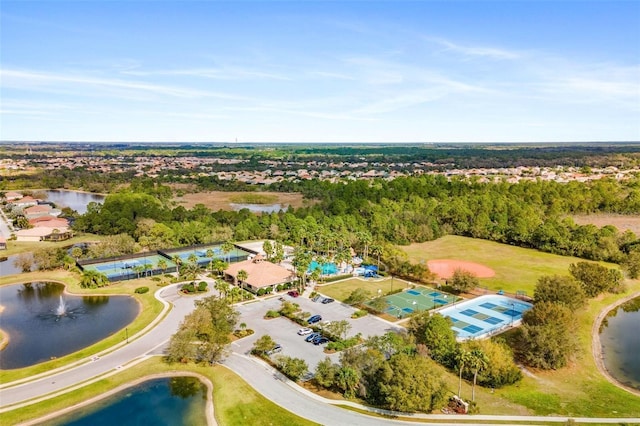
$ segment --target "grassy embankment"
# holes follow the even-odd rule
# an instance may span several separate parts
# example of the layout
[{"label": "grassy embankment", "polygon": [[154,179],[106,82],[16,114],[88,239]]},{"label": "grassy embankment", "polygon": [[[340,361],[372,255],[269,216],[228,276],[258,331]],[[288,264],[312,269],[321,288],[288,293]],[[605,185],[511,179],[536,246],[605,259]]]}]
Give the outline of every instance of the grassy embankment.
[{"label": "grassy embankment", "polygon": [[2,414],[4,424],[15,424],[40,417],[73,406],[93,397],[104,393],[118,386],[152,374],[170,372],[178,373],[187,371],[198,373],[210,379],[213,384],[213,396],[216,421],[221,425],[293,425],[310,426],[316,424],[295,415],[280,407],[263,397],[233,372],[222,366],[209,367],[191,364],[167,364],[158,357],[154,357],[120,373],[84,387],[81,391],[71,392],[40,403],[10,411]]},{"label": "grassy embankment", "polygon": [[[600,311],[615,301],[640,290],[640,280],[627,280],[628,290],[623,294],[613,295],[609,294],[590,300],[586,307],[576,312],[578,326],[576,330],[580,347],[573,362],[567,367],[553,371],[531,370],[532,376],[526,375],[520,383],[493,391],[477,387],[476,396],[482,414],[526,414],[598,417],[640,417],[640,399],[608,382],[597,369],[591,350],[593,324]],[[454,236],[447,236],[435,241],[403,247],[412,261],[417,262],[433,259],[457,259],[477,262],[493,268],[496,273],[495,277],[481,279],[482,285],[494,290],[503,289],[509,292],[524,290],[531,296],[539,276],[551,274],[568,274],[568,265],[582,259],[554,255],[487,241]],[[323,286],[321,292],[342,301],[354,288],[363,287],[375,293],[384,284],[367,280],[349,280]],[[458,379],[455,373],[443,372],[448,388],[453,393],[457,393]],[[471,393],[470,384],[464,384],[462,397],[469,398]]]},{"label": "grassy embankment", "polygon": [[[6,285],[31,282],[53,281],[65,284],[67,292],[78,295],[130,295],[136,298],[140,304],[140,313],[127,328],[128,336],[133,336],[154,320],[162,310],[163,305],[154,297],[154,293],[157,289],[157,283],[149,279],[141,279],[119,282],[100,289],[84,289],[79,286],[79,274],[67,271],[57,270],[55,271],[39,271],[3,277],[0,277],[0,285]],[[105,350],[125,340],[126,336],[125,330],[121,330],[105,339],[79,351],[60,358],[28,367],[12,370],[0,370],[0,383],[6,383],[52,370],[82,359]],[[150,292],[143,294],[135,294],[134,289],[141,286],[149,286]]]},{"label": "grassy embankment", "polygon": [[273,194],[268,194],[248,192],[249,193],[237,194],[230,197],[230,201],[233,203],[244,204],[273,204],[278,202],[278,196]]},{"label": "grassy embankment", "polygon": [[6,243],[8,244],[7,250],[0,251],[0,256],[9,256],[21,253],[32,252],[43,249],[49,249],[65,247],[78,243],[101,241],[105,237],[100,235],[82,233],[75,236],[71,239],[59,242],[48,242],[44,241],[38,242],[21,242],[10,240]]}]

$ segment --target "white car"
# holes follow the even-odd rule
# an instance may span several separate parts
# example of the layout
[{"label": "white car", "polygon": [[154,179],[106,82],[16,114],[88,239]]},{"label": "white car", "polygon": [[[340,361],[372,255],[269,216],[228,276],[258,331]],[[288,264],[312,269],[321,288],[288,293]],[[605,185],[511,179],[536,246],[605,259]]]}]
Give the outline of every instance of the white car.
[{"label": "white car", "polygon": [[302,336],[310,334],[313,330],[310,328],[306,328],[306,327],[298,330],[297,334]]}]

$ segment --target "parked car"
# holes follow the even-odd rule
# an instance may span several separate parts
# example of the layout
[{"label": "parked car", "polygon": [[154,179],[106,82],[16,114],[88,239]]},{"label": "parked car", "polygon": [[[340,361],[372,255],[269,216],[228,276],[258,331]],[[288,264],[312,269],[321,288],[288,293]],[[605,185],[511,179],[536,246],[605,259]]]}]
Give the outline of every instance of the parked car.
[{"label": "parked car", "polygon": [[322,320],[322,317],[319,315],[312,315],[307,321],[308,324],[313,324],[317,323]]},{"label": "parked car", "polygon": [[311,340],[311,343],[316,344],[316,342],[320,340],[326,338],[320,334],[318,334],[315,338]]},{"label": "parked car", "polygon": [[295,298],[299,297],[299,292],[295,290],[292,290],[287,293],[287,294],[292,297]]},{"label": "parked car", "polygon": [[322,337],[313,341],[314,345],[320,345],[325,344],[329,342],[329,339],[325,337]]},{"label": "parked car", "polygon": [[309,335],[305,338],[306,343],[307,342],[310,342],[316,338],[322,335],[319,334],[321,333],[313,333]]},{"label": "parked car", "polygon": [[282,348],[280,344],[278,344],[275,346],[270,350],[265,353],[268,355],[270,355],[281,352]]},{"label": "parked car", "polygon": [[334,299],[332,298],[324,298],[321,303],[324,304],[328,304],[334,302]]},{"label": "parked car", "polygon": [[307,335],[312,333],[314,331],[310,328],[305,327],[298,330],[297,334],[302,336]]}]

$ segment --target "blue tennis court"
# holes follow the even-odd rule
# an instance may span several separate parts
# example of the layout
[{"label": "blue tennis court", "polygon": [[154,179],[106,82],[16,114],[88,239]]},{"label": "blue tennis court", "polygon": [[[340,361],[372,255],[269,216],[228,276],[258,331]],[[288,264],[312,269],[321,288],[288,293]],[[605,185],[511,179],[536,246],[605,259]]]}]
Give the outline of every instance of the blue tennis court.
[{"label": "blue tennis court", "polygon": [[520,321],[524,312],[532,308],[532,304],[500,295],[486,295],[460,303],[455,306],[450,306],[441,310],[440,314],[451,319],[453,329],[456,333],[459,340],[465,340],[471,338],[476,338],[494,334],[502,330],[506,330],[509,326],[514,325]]},{"label": "blue tennis court", "polygon": [[81,265],[83,270],[94,270],[103,274],[111,281],[117,281],[138,278],[142,276],[148,276],[174,272],[176,271],[176,264],[171,260],[157,253],[153,253],[144,257],[113,260],[109,260],[89,264]]}]

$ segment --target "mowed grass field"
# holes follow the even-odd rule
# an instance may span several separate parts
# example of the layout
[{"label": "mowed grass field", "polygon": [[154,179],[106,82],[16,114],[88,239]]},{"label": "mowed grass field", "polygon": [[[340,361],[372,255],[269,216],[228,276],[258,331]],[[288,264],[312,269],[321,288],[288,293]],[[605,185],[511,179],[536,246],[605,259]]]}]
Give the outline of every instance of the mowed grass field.
[{"label": "mowed grass field", "polygon": [[[519,290],[524,290],[531,296],[536,283],[539,277],[545,275],[568,275],[569,264],[585,260],[574,257],[561,256],[530,249],[512,246],[484,240],[458,236],[449,235],[439,239],[423,243],[415,243],[408,246],[398,247],[408,254],[410,260],[415,263],[425,263],[429,260],[440,259],[451,259],[475,262],[488,266],[496,272],[494,277],[480,279],[481,285],[495,291],[502,289],[507,292],[514,293]],[[618,268],[615,264],[602,264],[611,268]]]},{"label": "mowed grass field", "polygon": [[395,278],[361,278],[356,277],[332,283],[324,284],[319,286],[319,292],[324,295],[338,300],[343,301],[355,290],[359,288],[363,288],[371,293],[371,297],[378,296],[378,290],[382,290],[380,294],[385,295],[394,290],[401,288],[407,288],[409,284],[405,281]]}]

